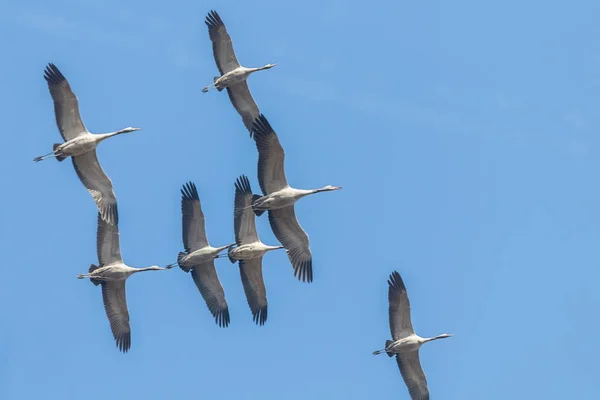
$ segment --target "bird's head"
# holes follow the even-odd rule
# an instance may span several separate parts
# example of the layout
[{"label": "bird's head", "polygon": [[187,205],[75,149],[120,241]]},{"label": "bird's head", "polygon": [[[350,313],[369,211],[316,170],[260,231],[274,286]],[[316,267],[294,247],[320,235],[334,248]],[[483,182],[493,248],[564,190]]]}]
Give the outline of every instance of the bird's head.
[{"label": "bird's head", "polygon": [[329,191],[340,190],[343,188],[340,186],[336,186],[328,185],[322,188],[323,191]]},{"label": "bird's head", "polygon": [[277,65],[278,64],[267,64],[262,68],[267,69],[269,69]]},{"label": "bird's head", "polygon": [[118,132],[121,133],[128,133],[141,130],[141,128],[128,127],[123,129],[122,129]]},{"label": "bird's head", "polygon": [[167,267],[162,267],[158,266],[154,265],[156,266],[151,266],[145,269],[148,270],[162,270],[171,269]]}]

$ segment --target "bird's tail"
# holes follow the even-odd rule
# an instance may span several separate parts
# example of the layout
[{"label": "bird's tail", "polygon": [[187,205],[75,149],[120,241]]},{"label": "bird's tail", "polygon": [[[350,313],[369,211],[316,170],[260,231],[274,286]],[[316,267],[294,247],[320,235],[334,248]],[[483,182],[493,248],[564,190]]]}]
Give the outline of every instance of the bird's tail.
[{"label": "bird's tail", "polygon": [[213,81],[213,85],[215,85],[215,89],[216,88],[219,92],[223,90],[223,87],[217,86],[215,84],[216,82],[220,77],[214,77]]},{"label": "bird's tail", "polygon": [[205,86],[202,90],[203,93],[207,93],[210,89],[212,87],[213,87],[217,88],[218,91],[221,91],[222,89],[223,88],[219,88],[218,89],[215,84],[219,77],[214,77],[213,80],[213,84]]},{"label": "bird's tail", "polygon": [[[98,266],[93,264],[91,264],[88,270],[88,273],[91,274],[91,273],[101,267]],[[96,286],[97,286],[102,282],[99,280],[90,278],[90,281]]]},{"label": "bird's tail", "polygon": [[394,355],[394,353],[387,351],[387,350],[393,342],[392,340],[386,340],[385,346],[386,350],[386,355],[387,353],[388,357],[393,357]]},{"label": "bird's tail", "polygon": [[227,254],[229,259],[232,264],[235,264],[236,260],[237,261],[236,259],[232,257],[231,253],[233,249],[233,246],[229,246]]},{"label": "bird's tail", "polygon": [[386,353],[389,357],[393,357],[394,355],[395,354],[388,351],[387,350],[389,347],[393,342],[392,340],[386,340],[385,347],[384,349],[378,350],[373,352],[372,354],[375,355]]},{"label": "bird's tail", "polygon": [[[66,158],[65,156],[55,155],[55,157],[57,160],[57,161],[61,162]],[[56,143],[53,146],[53,151],[57,151],[55,150],[62,144]]]},{"label": "bird's tail", "polygon": [[[259,217],[263,214],[265,210],[259,210],[254,208],[254,205],[253,207],[253,211],[256,216]],[[252,196],[252,200],[253,206],[255,202],[262,197],[262,196],[255,194]]]},{"label": "bird's tail", "polygon": [[179,252],[177,258],[177,262],[178,266],[184,271],[187,272],[189,272],[191,268],[184,265],[183,260],[183,259],[187,254],[184,252]]}]

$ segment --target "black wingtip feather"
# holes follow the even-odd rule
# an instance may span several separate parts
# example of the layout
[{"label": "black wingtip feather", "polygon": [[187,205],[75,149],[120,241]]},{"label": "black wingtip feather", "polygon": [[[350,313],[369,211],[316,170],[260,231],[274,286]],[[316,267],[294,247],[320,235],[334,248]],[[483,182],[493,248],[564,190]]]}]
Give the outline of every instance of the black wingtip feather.
[{"label": "black wingtip feather", "polygon": [[181,188],[182,199],[188,200],[190,201],[199,200],[199,197],[197,189],[194,183],[190,181],[185,184],[184,184],[182,190]]},{"label": "black wingtip feather", "polygon": [[214,10],[211,10],[207,15],[206,19],[205,20],[206,25],[210,28],[217,28],[220,26],[224,25],[224,24],[218,13]]},{"label": "black wingtip feather", "polygon": [[126,353],[128,352],[131,346],[131,334],[132,333],[128,332],[120,336],[114,336],[116,343],[117,346],[121,352]]},{"label": "black wingtip feather", "polygon": [[246,175],[242,175],[236,180],[235,185],[236,190],[240,192],[245,195],[252,194],[252,192],[249,180]]},{"label": "black wingtip feather", "polygon": [[313,279],[312,260],[308,260],[303,262],[294,269],[294,276],[298,278],[301,282],[312,283]]},{"label": "black wingtip feather", "polygon": [[263,138],[271,134],[275,133],[273,129],[268,121],[262,113],[254,119],[252,126],[251,133],[251,137],[258,138]]},{"label": "black wingtip feather", "polygon": [[53,63],[49,63],[46,67],[44,71],[44,77],[48,84],[59,84],[67,79],[64,76],[60,71]]},{"label": "black wingtip feather", "polygon": [[267,305],[264,305],[266,306],[260,308],[253,313],[253,320],[257,325],[262,326],[264,325],[267,319]]},{"label": "black wingtip feather", "polygon": [[230,322],[230,316],[229,312],[228,307],[226,307],[215,314],[215,321],[217,325],[223,328],[229,327],[228,326]]},{"label": "black wingtip feather", "polygon": [[406,290],[404,283],[400,275],[397,271],[393,271],[390,275],[389,279],[388,280],[388,285],[392,288],[396,289],[397,290]]}]

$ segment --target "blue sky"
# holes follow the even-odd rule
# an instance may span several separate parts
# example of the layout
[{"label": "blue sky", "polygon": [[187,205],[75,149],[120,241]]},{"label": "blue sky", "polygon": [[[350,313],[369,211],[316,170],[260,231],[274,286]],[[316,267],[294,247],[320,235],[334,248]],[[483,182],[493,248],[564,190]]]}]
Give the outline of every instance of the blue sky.
[{"label": "blue sky", "polygon": [[[412,303],[413,325],[423,337],[450,331],[456,337],[424,346],[420,355],[434,399],[565,399],[600,397],[600,383],[597,378],[599,293],[600,191],[598,183],[600,58],[598,1],[506,1],[496,4],[471,0],[418,2],[370,1],[368,5],[343,1],[168,2],[59,0],[8,1],[0,5],[0,37],[4,37],[0,104],[3,114],[2,201],[0,231],[3,276],[0,282],[0,399],[103,399],[107,398],[180,399],[409,399],[394,360],[370,354],[388,339],[386,278],[395,268],[403,275]],[[138,274],[127,282],[132,331],[132,351],[124,355],[116,349],[102,305],[100,289],[74,277],[95,262],[96,208],[68,162],[32,162],[33,157],[46,153],[60,139],[42,69],[51,61],[62,70],[78,97],[83,121],[91,131],[100,133],[137,125],[144,130],[103,142],[97,156],[114,184],[120,211],[121,248],[126,263],[138,267],[173,262],[181,249],[180,186],[189,179],[196,183],[207,219],[207,233],[212,245],[232,243],[234,179],[247,173],[256,192],[256,150],[224,92],[200,93],[217,73],[203,17],[212,7],[220,13],[234,41],[238,59],[247,67],[279,62],[277,68],[251,76],[249,88],[286,149],[287,180],[298,189],[340,184],[345,189],[300,200],[295,211],[311,239],[315,279],[311,285],[296,281],[284,252],[272,252],[263,259],[270,315],[265,327],[254,326],[236,267],[225,260],[216,260],[233,321],[228,329],[217,328],[189,275],[179,270]],[[266,244],[277,244],[265,217],[258,221],[259,236]]]}]

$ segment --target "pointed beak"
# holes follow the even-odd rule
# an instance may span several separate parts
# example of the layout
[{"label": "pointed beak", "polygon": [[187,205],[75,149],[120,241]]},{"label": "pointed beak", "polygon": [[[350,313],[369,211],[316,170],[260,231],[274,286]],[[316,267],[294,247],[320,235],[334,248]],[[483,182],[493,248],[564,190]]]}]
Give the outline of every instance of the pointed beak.
[{"label": "pointed beak", "polygon": [[340,186],[336,186],[336,188],[335,186],[333,190],[340,190],[343,188]]}]

